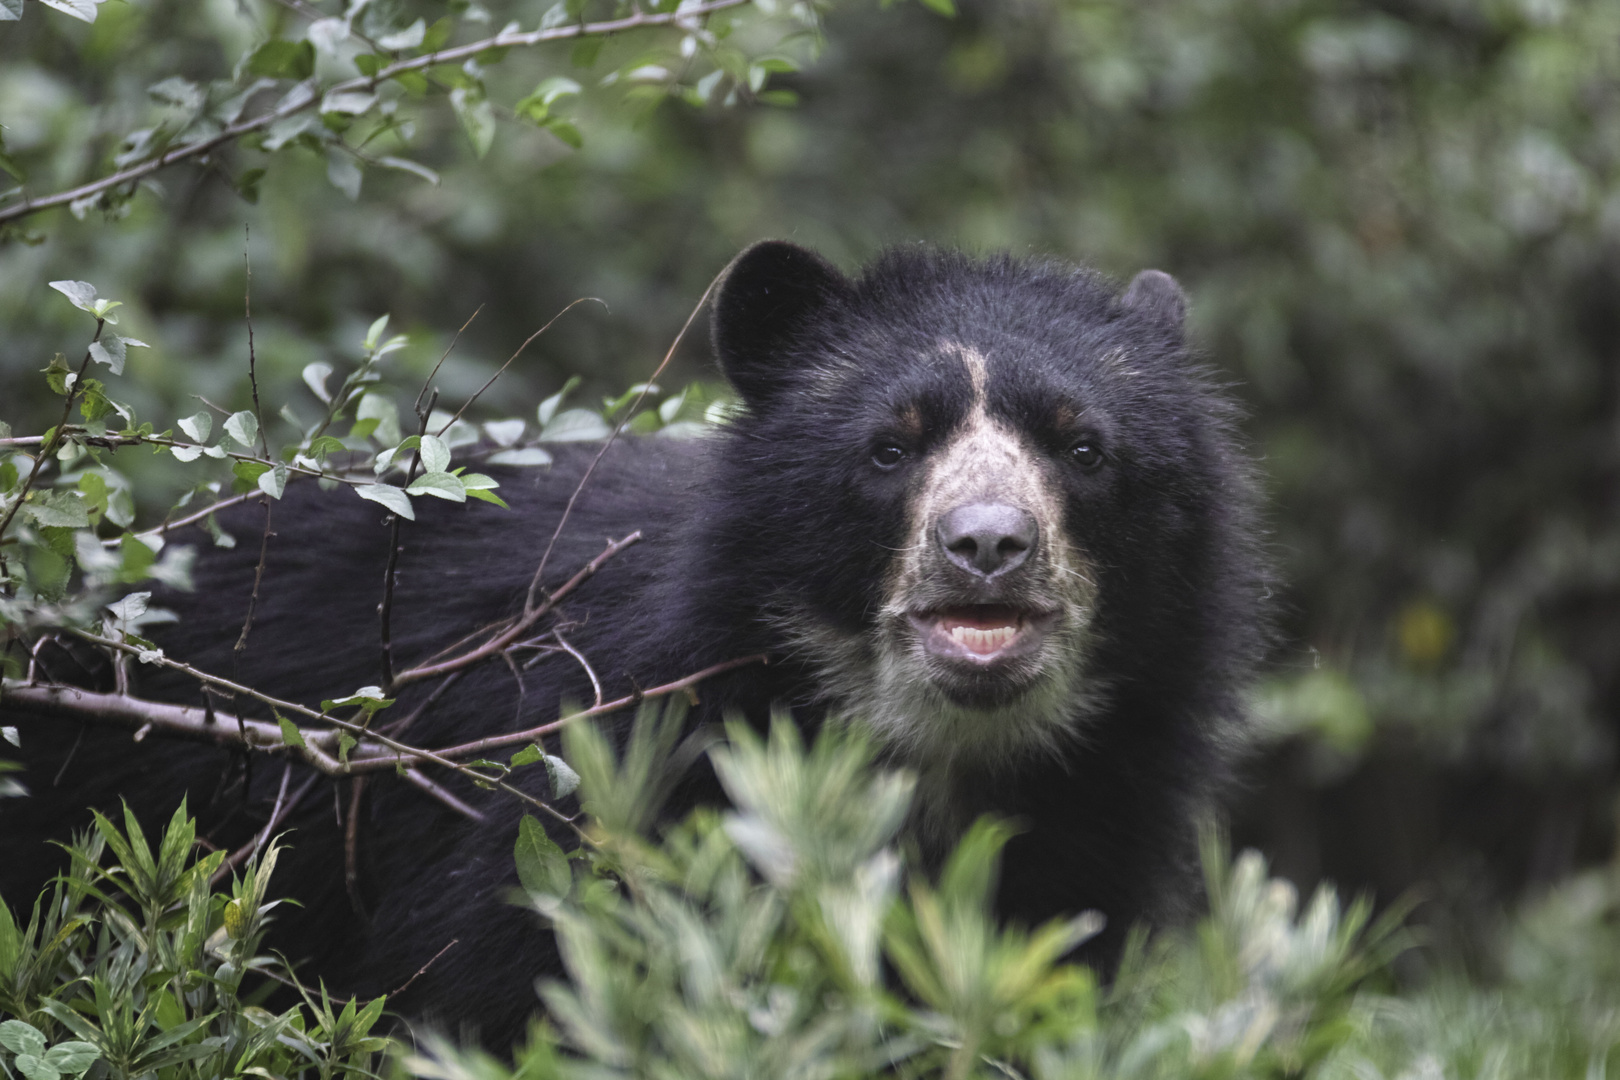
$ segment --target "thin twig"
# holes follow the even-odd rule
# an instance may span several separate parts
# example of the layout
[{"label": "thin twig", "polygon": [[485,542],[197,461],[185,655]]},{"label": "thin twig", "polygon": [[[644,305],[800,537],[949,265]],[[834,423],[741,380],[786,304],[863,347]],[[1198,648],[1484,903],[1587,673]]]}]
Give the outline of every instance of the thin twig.
[{"label": "thin twig", "polygon": [[319,93],[312,80],[303,83],[309,94],[302,99],[293,91],[277,109],[226,126],[208,138],[184,145],[90,183],[38,199],[23,198],[18,204],[0,209],[0,223],[24,217],[39,211],[94,196],[125,184],[130,184],[170,165],[209,154],[213,150],[240,137],[317,106],[328,95],[371,91],[401,74],[464,61],[490,49],[531,46],[580,37],[606,35],[646,27],[689,24],[713,12],[742,5],[750,0],[708,0],[702,3],[653,14],[638,13],[625,18],[594,23],[581,23],[522,33],[501,33],[483,40],[392,63],[367,76],[344,80]]},{"label": "thin twig", "polygon": [[394,682],[396,688],[414,682],[464,669],[485,659],[498,655],[509,645],[516,641],[560,600],[570,593],[599,569],[602,564],[620,551],[641,539],[641,533],[637,531],[617,541],[610,541],[605,549],[546,599],[539,607],[527,610],[508,628],[486,643],[465,653],[442,662],[422,665],[398,674]]},{"label": "thin twig", "polygon": [[589,678],[594,690],[594,707],[600,707],[603,703],[603,691],[597,676],[587,659],[558,633],[554,631],[552,636],[561,648],[580,663]]},{"label": "thin twig", "polygon": [[402,985],[388,994],[389,998],[395,998],[404,992],[440,958],[453,947],[459,943],[459,939],[454,938],[437,953]]},{"label": "thin twig", "polygon": [[547,563],[579,497],[588,483],[595,468],[645,400],[652,386],[669,364],[689,329],[726,272],[724,268],[709,284],[694,307],[660,363],[649,378],[645,381],[639,394],[631,404],[592,460],[576,485],[549,540],[531,581],[525,602],[525,613],[535,610]]},{"label": "thin twig", "polygon": [[[270,455],[256,376],[256,356],[251,313],[251,259],[246,246],[251,236],[244,225],[245,235],[244,262],[246,273],[244,291],[244,307],[248,334],[249,356],[249,374],[256,426],[263,458],[269,461]],[[250,600],[239,637],[233,651],[239,654],[245,650],[259,600],[262,579],[268,556],[268,547],[272,534],[272,500],[267,492],[259,496],[264,509],[264,524],[261,537],[261,548],[255,569]]]},{"label": "thin twig", "polygon": [[305,779],[291,797],[287,798],[287,789],[292,767],[290,761],[284,772],[280,788],[265,827],[250,841],[230,854],[210,879],[210,885],[216,885],[227,875],[264,849],[280,822],[299,805],[320,778],[321,773],[313,773]]},{"label": "thin twig", "polygon": [[[535,741],[559,730],[568,724],[590,717],[609,713],[639,704],[643,700],[654,699],[688,689],[707,679],[742,666],[768,663],[766,654],[756,654],[719,663],[680,679],[646,690],[635,690],[629,695],[569,714],[549,723],[521,731],[507,733],[436,751],[437,755],[460,758],[483,754],[490,750]],[[393,758],[357,762],[351,755],[351,766],[357,771],[371,771],[392,766]]]},{"label": "thin twig", "polygon": [[571,302],[525,340],[512,355],[463,405],[443,426],[436,434],[442,436],[494,383],[527,348],[531,344],[542,335],[559,319],[574,307],[589,300],[602,304],[606,308],[606,302],[594,297],[581,297]]},{"label": "thin twig", "polygon": [[483,823],[487,816],[461,800],[444,788],[429,779],[416,769],[405,769],[400,774],[403,779],[451,810],[476,822]]},{"label": "thin twig", "polygon": [[458,672],[447,677],[435,687],[429,695],[410,713],[397,720],[379,726],[375,729],[385,735],[397,737],[407,730],[452,687],[457,683],[464,673]]}]

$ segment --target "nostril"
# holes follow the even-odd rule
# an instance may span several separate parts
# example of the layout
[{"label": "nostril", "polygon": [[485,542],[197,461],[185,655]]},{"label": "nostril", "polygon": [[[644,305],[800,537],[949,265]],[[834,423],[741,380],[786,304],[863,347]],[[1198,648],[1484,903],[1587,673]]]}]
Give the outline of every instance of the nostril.
[{"label": "nostril", "polygon": [[993,503],[974,503],[956,507],[942,515],[937,524],[938,540],[949,561],[963,569],[985,577],[1013,568],[1024,562],[1035,546],[1039,533],[1032,515],[1011,505]]}]

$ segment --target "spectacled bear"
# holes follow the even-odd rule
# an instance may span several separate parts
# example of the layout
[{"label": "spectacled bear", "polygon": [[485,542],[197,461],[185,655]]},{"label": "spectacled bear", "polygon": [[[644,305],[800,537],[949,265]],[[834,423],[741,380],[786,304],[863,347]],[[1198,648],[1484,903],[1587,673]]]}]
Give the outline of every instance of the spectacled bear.
[{"label": "spectacled bear", "polygon": [[[595,468],[549,558],[551,588],[601,552],[604,538],[643,534],[561,605],[568,642],[613,697],[755,653],[771,657],[705,682],[693,723],[740,713],[758,722],[783,705],[808,729],[832,711],[864,720],[893,760],[919,775],[913,839],[936,858],[975,816],[994,812],[1022,828],[1005,850],[998,910],[1026,924],[1094,908],[1108,920],[1087,956],[1106,965],[1133,922],[1172,919],[1188,896],[1194,818],[1220,784],[1241,726],[1241,694],[1262,649],[1265,582],[1253,471],[1235,436],[1235,406],[1187,349],[1182,291],[1167,274],[1146,270],[1122,292],[1096,273],[1064,265],[905,248],[885,255],[852,280],[803,247],[766,241],[738,257],[717,294],[711,327],[719,363],[745,407],[713,434],[689,440],[620,439]],[[427,970],[390,1004],[444,1024],[477,1026],[491,1044],[511,1041],[535,1006],[534,976],[560,968],[552,939],[508,901],[517,801],[438,778],[486,818],[475,823],[382,773],[360,800],[358,884],[369,919],[356,916],[344,884],[344,843],[327,799],[307,800],[276,882],[304,905],[283,918],[281,944],[336,990],[375,995]],[[315,704],[378,680],[378,610],[390,537],[372,503],[294,484],[277,507],[249,647],[233,653],[253,587],[257,542],[203,555],[192,595],[164,599],[183,619],[162,641],[169,654],[277,696]],[[392,617],[394,656],[424,659],[521,608],[537,559],[600,446],[562,449],[551,467],[499,473],[510,509],[429,501],[402,533]],[[227,750],[173,743],[132,753],[123,736],[91,737],[63,767],[80,724],[11,715],[22,724],[34,796],[0,805],[0,891],[16,905],[48,874],[41,836],[59,833],[73,810],[123,795],[152,821],[170,813],[184,792],[217,844],[238,844],[264,823],[282,769],[260,763],[248,792],[229,790],[242,769]],[[595,693],[579,659],[556,649],[537,661],[473,668],[415,720],[408,741],[428,748],[536,725]],[[194,704],[201,695],[188,679],[144,669],[139,693]],[[422,707],[429,687],[408,688],[392,716]],[[256,536],[258,508],[239,511],[233,531]],[[712,783],[692,782],[686,801],[721,797]]]}]

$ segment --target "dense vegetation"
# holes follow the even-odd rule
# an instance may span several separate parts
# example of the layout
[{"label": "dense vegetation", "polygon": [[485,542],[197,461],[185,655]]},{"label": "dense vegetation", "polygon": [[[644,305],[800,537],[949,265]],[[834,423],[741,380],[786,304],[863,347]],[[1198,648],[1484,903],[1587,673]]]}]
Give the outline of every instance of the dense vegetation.
[{"label": "dense vegetation", "polygon": [[[186,555],[153,530],[213,502],[322,473],[402,513],[418,497],[500,497],[441,453],[473,440],[543,468],[545,441],[700,423],[723,412],[694,330],[653,392],[637,393],[718,268],[748,240],[790,235],[850,264],[887,243],[920,239],[1081,259],[1123,277],[1148,264],[1174,271],[1191,293],[1195,330],[1252,408],[1250,429],[1272,484],[1284,638],[1258,702],[1262,749],[1233,828],[1303,889],[1329,877],[1389,904],[1415,884],[1426,935],[1374,994],[1342,957],[1283,993],[1242,940],[1301,942],[1351,922],[1287,922],[1286,891],[1248,863],[1216,864],[1213,920],[1103,993],[1082,972],[1042,970],[1061,986],[982,1049],[1023,1074],[1271,1075],[1318,1067],[1351,1075],[1602,1074],[1614,1036],[1616,883],[1612,863],[1620,654],[1620,8],[1603,0],[1032,0],[900,7],[520,1],[236,4],[198,0],[0,0],[0,629],[8,679],[23,677],[38,635],[71,625],[141,660],[144,582],[182,578]],[[101,1068],[38,995],[105,1023],[91,986],[149,963],[177,981],[142,1023],[217,1014],[166,1047],[250,1037],[212,965],[234,963],[209,942],[227,905],[177,868],[165,894],[110,893],[87,847],[76,879],[38,917],[70,932],[3,1011],[39,1034],[0,1026],[0,1065],[36,1080]],[[707,818],[601,868],[629,899],[711,920],[719,878],[637,893],[639,858],[688,873],[697,851],[786,912],[763,957],[816,957],[789,976],[730,967],[719,984],[679,983],[696,1011],[730,978],[765,995],[724,1062],[773,1060],[771,987],[848,999],[838,1054],[881,1031],[906,1069],[948,1071],[968,1028],[903,955],[922,911],[909,891],[885,944],[906,993],[857,1001],[787,883],[737,876],[756,856]],[[280,1016],[327,1072],[353,1060],[318,997]],[[580,935],[642,926],[612,947],[658,951],[653,909],[591,908],[578,894]],[[498,1075],[498,1067],[442,1045],[411,1065],[426,1076]],[[639,1032],[646,1070],[700,1071],[670,1032]],[[1222,901],[1247,889],[1273,906],[1252,925]],[[17,934],[0,924],[0,980],[22,971]],[[516,358],[457,425],[445,425],[511,356]],[[985,832],[963,857],[982,874],[994,845]],[[518,345],[580,296],[603,300],[573,307],[525,351]],[[167,155],[177,161],[117,184],[99,182]],[[611,1024],[618,991],[603,983],[596,1023]],[[612,34],[587,28],[625,17],[648,24]],[[784,1040],[803,1018],[783,1004]],[[588,1037],[558,1019],[565,1046]]]}]

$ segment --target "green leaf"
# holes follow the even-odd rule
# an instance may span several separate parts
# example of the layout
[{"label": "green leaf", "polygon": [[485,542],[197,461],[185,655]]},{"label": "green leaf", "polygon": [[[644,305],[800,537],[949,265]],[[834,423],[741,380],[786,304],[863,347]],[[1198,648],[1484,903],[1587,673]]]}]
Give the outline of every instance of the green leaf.
[{"label": "green leaf", "polygon": [[572,874],[567,857],[547,834],[540,822],[530,815],[525,815],[519,822],[519,832],[515,847],[515,855],[520,882],[531,897],[560,899],[567,896],[572,884]]},{"label": "green leaf", "polygon": [[294,722],[284,717],[277,715],[277,720],[282,732],[284,746],[306,748],[306,744],[299,728]]},{"label": "green leaf", "polygon": [[35,490],[21,511],[42,526],[72,528],[83,528],[89,525],[89,507],[78,492],[59,490]]},{"label": "green leaf", "polygon": [[390,511],[407,520],[415,520],[414,510],[406,493],[397,486],[380,483],[354,486],[353,490],[360,497],[381,504]]},{"label": "green leaf", "polygon": [[485,98],[481,90],[465,87],[460,87],[451,91],[450,98],[452,106],[465,132],[472,143],[477,157],[484,158],[492,144],[495,133],[495,119],[491,105]]},{"label": "green leaf", "polygon": [[0,1023],[0,1044],[15,1054],[29,1054],[41,1056],[45,1053],[46,1045],[45,1037],[40,1031],[24,1021],[12,1019]]},{"label": "green leaf", "polygon": [[363,174],[357,159],[349,154],[334,147],[328,150],[327,159],[327,177],[329,182],[352,201],[358,200],[363,182]]},{"label": "green leaf", "polygon": [[232,486],[238,493],[251,491],[258,487],[260,477],[271,470],[271,465],[262,461],[237,460],[232,463],[232,470],[237,482]]},{"label": "green leaf", "polygon": [[572,794],[579,786],[580,778],[577,772],[559,756],[547,754],[544,759],[553,797],[560,799]]},{"label": "green leaf", "polygon": [[247,73],[254,75],[295,80],[309,79],[314,73],[315,52],[313,44],[307,41],[272,40],[259,47],[249,58],[246,67]]},{"label": "green leaf", "polygon": [[470,489],[465,492],[469,497],[499,506],[504,509],[510,509],[509,505],[499,496],[488,490],[480,489]]},{"label": "green leaf", "polygon": [[182,431],[195,442],[204,443],[208,440],[211,430],[212,421],[210,413],[204,411],[200,411],[192,416],[181,419],[177,422]]},{"label": "green leaf", "polygon": [[54,1045],[45,1056],[45,1061],[61,1073],[68,1075],[79,1075],[86,1071],[100,1056],[100,1050],[91,1043],[74,1040],[70,1040]]},{"label": "green leaf", "polygon": [[116,334],[105,334],[102,338],[90,344],[88,348],[89,355],[94,362],[108,366],[114,376],[123,374],[126,357],[125,341]]},{"label": "green leaf", "polygon": [[922,5],[942,16],[955,18],[956,12],[953,0],[918,0]]},{"label": "green leaf", "polygon": [[277,463],[274,467],[263,472],[257,477],[257,485],[259,489],[274,498],[279,500],[285,491],[288,475],[286,464]]},{"label": "green leaf", "polygon": [[90,23],[95,21],[99,4],[103,0],[40,0],[46,5],[80,20]]},{"label": "green leaf", "polygon": [[425,435],[420,438],[419,451],[424,470],[429,473],[443,472],[448,469],[451,461],[451,449],[439,436]]},{"label": "green leaf", "polygon": [[88,312],[94,313],[94,306],[97,294],[95,288],[87,282],[67,280],[50,281],[50,287],[60,292],[69,299],[74,306]]},{"label": "green leaf", "polygon": [[323,701],[322,706],[323,711],[328,712],[341,708],[357,706],[369,713],[391,706],[395,699],[385,697],[379,685],[363,686],[349,696],[339,699],[331,699]]},{"label": "green leaf", "polygon": [[546,442],[594,441],[608,438],[613,431],[598,413],[588,409],[568,409],[554,416],[544,426],[538,436],[539,441]]},{"label": "green leaf", "polygon": [[516,768],[536,763],[542,760],[545,755],[537,744],[531,743],[514,754],[508,763],[510,768]]},{"label": "green leaf", "polygon": [[455,502],[466,502],[467,492],[459,477],[443,472],[431,472],[419,477],[406,489],[410,494],[425,494]]},{"label": "green leaf", "polygon": [[577,150],[583,148],[583,135],[573,123],[562,119],[554,118],[547,121],[544,126],[547,131],[572,148]]},{"label": "green leaf", "polygon": [[338,745],[338,756],[341,763],[347,766],[349,752],[357,744],[357,740],[345,730],[339,734]]},{"label": "green leaf", "polygon": [[244,449],[251,450],[258,434],[258,424],[254,413],[249,410],[242,410],[231,415],[225,422],[225,432]]}]

